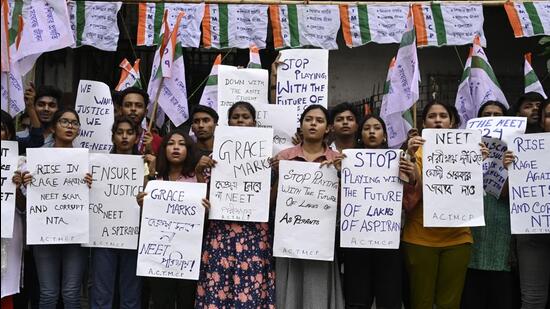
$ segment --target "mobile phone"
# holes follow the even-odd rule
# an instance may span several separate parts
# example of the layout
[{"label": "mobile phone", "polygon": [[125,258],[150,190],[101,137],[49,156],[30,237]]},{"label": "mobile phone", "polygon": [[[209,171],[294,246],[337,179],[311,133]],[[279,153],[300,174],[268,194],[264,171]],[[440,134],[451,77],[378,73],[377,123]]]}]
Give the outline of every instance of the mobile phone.
[{"label": "mobile phone", "polygon": [[[404,173],[400,171],[399,174],[399,179],[404,182],[407,183],[411,182],[410,181],[409,176]],[[410,160],[410,156],[409,155],[406,151],[402,151],[401,153],[401,157],[407,160]]]}]

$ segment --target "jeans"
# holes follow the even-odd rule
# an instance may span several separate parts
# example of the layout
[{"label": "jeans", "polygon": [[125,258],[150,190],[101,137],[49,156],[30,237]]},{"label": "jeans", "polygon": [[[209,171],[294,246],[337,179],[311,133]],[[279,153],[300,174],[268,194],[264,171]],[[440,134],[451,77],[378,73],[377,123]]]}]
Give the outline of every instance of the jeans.
[{"label": "jeans", "polygon": [[141,305],[141,277],[136,276],[137,254],[136,250],[115,249],[103,248],[94,248],[92,251],[92,274],[91,309],[109,309],[113,307],[113,298],[117,273],[119,280],[120,309],[139,309]]},{"label": "jeans", "polygon": [[529,234],[524,235],[517,235],[517,248],[519,268],[521,292],[522,304],[522,309],[544,309],[549,299],[548,295],[550,280],[550,234]]},{"label": "jeans", "polygon": [[60,291],[62,296],[65,309],[81,308],[81,289],[83,274],[87,264],[87,249],[75,244],[65,244],[61,245],[39,245],[33,246],[33,250],[40,288],[39,308],[44,309],[56,309]]}]

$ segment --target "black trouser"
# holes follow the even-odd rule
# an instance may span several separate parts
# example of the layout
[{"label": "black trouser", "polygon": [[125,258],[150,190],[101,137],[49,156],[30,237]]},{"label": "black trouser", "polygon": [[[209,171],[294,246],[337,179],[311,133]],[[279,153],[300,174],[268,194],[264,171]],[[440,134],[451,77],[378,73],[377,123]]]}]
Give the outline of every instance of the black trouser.
[{"label": "black trouser", "polygon": [[395,249],[344,249],[344,291],[346,308],[351,309],[361,308],[370,309],[375,299],[377,309],[401,309],[402,285],[401,279],[402,271],[402,263],[399,250]]},{"label": "black trouser", "polygon": [[171,309],[175,308],[180,309],[190,309],[194,308],[195,298],[195,293],[198,281],[192,280],[158,278],[148,278],[151,294],[152,301],[153,305],[150,308],[157,309]]},{"label": "black trouser", "polygon": [[504,309],[510,309],[514,308],[514,298],[517,294],[516,288],[514,284],[514,277],[511,272],[499,271],[488,271],[472,269],[468,268],[462,298],[461,309],[491,309],[495,308]]}]

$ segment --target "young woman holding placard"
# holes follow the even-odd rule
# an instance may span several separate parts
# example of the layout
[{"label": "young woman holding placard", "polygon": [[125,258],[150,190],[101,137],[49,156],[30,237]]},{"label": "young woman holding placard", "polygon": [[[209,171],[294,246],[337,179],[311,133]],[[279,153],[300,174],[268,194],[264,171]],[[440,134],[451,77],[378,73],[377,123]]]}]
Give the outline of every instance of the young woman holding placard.
[{"label": "young woman holding placard", "polygon": [[[408,209],[402,239],[410,282],[410,296],[411,308],[430,308],[434,305],[443,308],[459,308],[473,240],[470,228],[466,227],[456,228],[440,228],[424,227],[423,222],[422,189],[422,179],[420,176],[414,190],[404,190],[404,207]],[[423,111],[422,116],[424,128],[438,129],[436,128],[449,129],[457,128],[460,120],[455,107],[434,101],[427,104]],[[421,136],[415,136],[408,141],[408,152],[416,162],[418,171],[422,172],[422,146],[425,141]],[[486,148],[481,150],[484,155],[488,155],[488,150]]]},{"label": "young woman holding placard", "polygon": [[[203,251],[200,276],[197,289],[197,299],[194,308],[256,308],[273,308],[275,304],[275,277],[271,246],[271,238],[268,223],[211,220],[207,229]],[[237,102],[228,110],[229,126],[256,127],[256,111],[250,103],[244,102]],[[199,179],[205,176],[201,173],[197,175]]]},{"label": "young woman holding placard", "polygon": [[[92,268],[91,308],[113,308],[114,287],[118,286],[119,290],[118,292],[120,299],[120,308],[140,308],[141,282],[141,277],[136,276],[137,250],[105,248],[92,248]],[[126,116],[120,116],[115,119],[112,129],[112,137],[113,147],[111,153],[116,154],[131,155],[135,155],[139,154],[137,147],[140,130],[139,124],[135,123],[132,119]],[[116,285],[115,280],[118,276],[120,282]]]},{"label": "young woman holding placard", "polygon": [[[60,292],[62,293],[64,308],[80,308],[82,279],[87,265],[88,249],[83,247],[79,244],[64,244],[60,245],[37,245],[33,246],[33,250],[40,287],[40,308],[56,308]],[[73,148],[73,142],[78,135],[80,124],[79,116],[75,110],[71,108],[63,108],[54,113],[52,120],[53,130],[53,148]],[[32,175],[28,173],[23,176],[24,185],[28,185],[32,180]],[[91,188],[92,180],[92,176],[88,172],[85,177],[86,184]]]},{"label": "young woman holding placard", "polygon": [[[195,144],[187,134],[180,130],[174,130],[169,133],[163,138],[159,148],[159,152],[157,157],[148,156],[146,159],[149,165],[149,180],[155,180],[190,182],[197,182],[197,178],[195,172]],[[184,309],[193,307],[195,300],[196,281],[192,280],[161,278],[153,278],[148,278],[154,308],[173,308]],[[141,192],[137,196],[138,204],[142,207],[144,198],[147,193]],[[208,208],[209,204],[207,200],[203,198],[203,206]]]},{"label": "young woman holding placard", "polygon": [[[12,238],[1,238],[1,292],[2,296],[1,303],[2,308],[13,308],[13,295],[19,293],[20,289],[24,239],[23,226],[23,214],[25,210],[25,198],[21,193],[20,189],[21,181],[21,175],[16,173],[13,180],[16,184],[16,189],[15,202],[16,206],[13,224]],[[15,129],[12,117],[2,109],[1,114],[1,141],[16,141]],[[12,181],[12,177],[7,177],[3,181]],[[2,207],[8,207],[4,199]],[[7,171],[3,170],[3,177]]]},{"label": "young woman holding placard", "polygon": [[[340,276],[336,254],[333,262],[309,260],[286,258],[276,258],[277,281],[277,307],[288,309],[315,308],[324,309],[339,309],[344,308],[344,301],[341,288]],[[282,151],[276,157],[276,161],[287,160],[322,163],[332,161],[339,157],[339,153],[330,149],[324,141],[326,136],[329,132],[328,117],[328,110],[320,105],[310,105],[305,109],[300,118],[300,126],[303,137],[301,144]],[[274,195],[271,200],[276,200]]]},{"label": "young woman holding placard", "polygon": [[[511,242],[509,204],[507,195],[497,198],[489,194],[484,194],[484,208],[485,226],[471,228],[474,240],[463,292],[461,307],[465,309],[472,308],[500,308],[505,309],[514,307],[514,277],[511,272],[510,257]],[[489,117],[504,116],[508,113],[506,107],[498,101],[489,101],[480,106],[477,117]]]},{"label": "young woman holding placard", "polygon": [[[401,279],[402,267],[400,249],[368,249],[346,248],[344,252],[344,289],[346,308],[357,308],[370,309],[375,299],[377,308],[401,309],[402,283]],[[359,148],[376,149],[388,149],[386,127],[384,122],[379,116],[369,115],[360,123],[358,134]],[[418,176],[415,164],[402,157],[399,162],[400,172],[408,176],[409,181],[403,188],[414,189]]]}]

